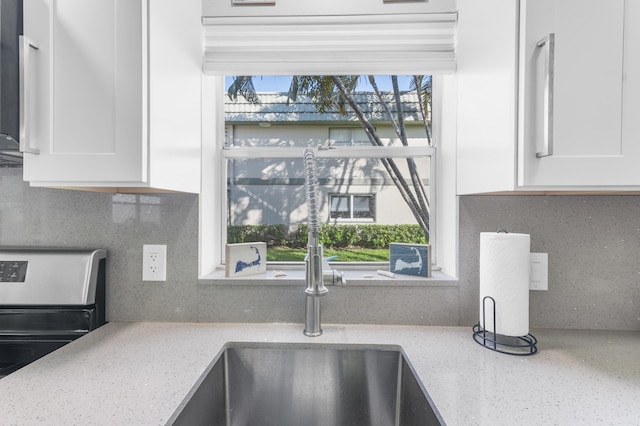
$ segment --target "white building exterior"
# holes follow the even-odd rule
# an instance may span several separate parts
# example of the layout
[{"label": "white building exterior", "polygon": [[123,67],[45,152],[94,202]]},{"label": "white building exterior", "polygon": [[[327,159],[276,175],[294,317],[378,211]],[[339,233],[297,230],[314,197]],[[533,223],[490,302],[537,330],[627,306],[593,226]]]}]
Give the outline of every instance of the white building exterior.
[{"label": "white building exterior", "polygon": [[[260,104],[252,104],[240,97],[235,102],[225,98],[226,146],[285,147],[314,147],[330,143],[338,148],[342,145],[371,145],[357,119],[352,115],[344,117],[336,112],[317,113],[315,105],[307,98],[299,97],[296,103],[287,104],[286,93],[259,93]],[[398,224],[415,223],[413,216],[381,162],[376,159],[317,159],[319,212],[322,223],[361,223]],[[293,225],[306,222],[307,212],[302,159],[228,160],[227,184],[229,225],[270,224]],[[406,128],[409,144],[413,146],[428,146],[426,133],[418,111],[418,99],[416,93],[404,93],[402,97]],[[390,123],[371,94],[357,94],[356,98],[385,144],[400,144]],[[421,179],[428,192],[429,158],[417,159]],[[406,159],[396,159],[397,166],[406,171]]]}]

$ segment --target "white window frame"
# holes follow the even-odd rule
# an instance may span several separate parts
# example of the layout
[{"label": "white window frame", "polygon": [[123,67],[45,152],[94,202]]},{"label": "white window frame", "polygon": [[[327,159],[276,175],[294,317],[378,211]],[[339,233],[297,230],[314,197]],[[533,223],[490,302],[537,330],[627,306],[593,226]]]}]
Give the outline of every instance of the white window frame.
[{"label": "white window frame", "polygon": [[[215,271],[222,257],[220,241],[224,241],[218,223],[226,218],[222,201],[227,193],[220,189],[220,172],[225,166],[225,159],[216,147],[224,138],[224,120],[214,117],[223,117],[224,95],[224,75],[368,75],[408,75],[434,73],[433,108],[433,139],[437,145],[437,165],[432,161],[431,195],[438,198],[431,213],[436,225],[430,232],[435,262],[450,276],[456,276],[458,270],[456,172],[456,134],[457,88],[455,50],[456,13],[434,13],[426,3],[398,15],[378,12],[367,15],[353,14],[352,7],[338,8],[328,17],[307,16],[304,26],[299,19],[307,14],[303,11],[293,16],[232,16],[222,12],[218,18],[206,13],[203,19],[204,49],[202,115],[202,178],[200,202],[199,277],[205,278]],[[301,36],[313,39],[316,50],[310,52],[308,40],[300,44]],[[349,43],[345,44],[344,30],[357,30],[348,37]],[[289,29],[302,31],[300,37],[290,35]],[[238,62],[226,56],[229,52],[242,60]],[[277,53],[287,51],[287,59]],[[300,60],[305,55],[310,55],[309,60]]]},{"label": "white window frame", "polygon": [[[200,224],[200,276],[204,277],[213,271],[222,269],[224,262],[224,245],[226,241],[226,205],[227,159],[272,159],[303,158],[305,147],[229,147],[225,145],[229,133],[224,121],[224,103],[225,89],[223,76],[203,76],[203,123],[210,123],[209,127],[203,125],[202,178]],[[316,149],[317,159],[328,158],[410,158],[431,157],[429,185],[436,181],[436,168],[435,147],[418,146],[345,146],[332,149]],[[433,208],[430,214],[430,223],[437,223],[437,212]],[[430,231],[430,242],[433,246],[437,238],[435,228]],[[430,191],[430,202],[432,206],[437,204],[435,191]],[[372,263],[371,267],[380,267]]]},{"label": "white window frame", "polygon": [[[226,185],[226,159],[235,157],[239,158],[245,155],[236,148],[226,150],[222,149],[225,139],[224,104],[225,89],[223,76],[205,76],[203,78],[202,180],[200,197],[199,238],[199,278],[204,279],[219,278],[224,252],[223,246],[226,239]],[[431,227],[430,239],[433,250],[433,261],[448,277],[456,277],[458,269],[458,216],[455,183],[456,170],[455,159],[455,141],[456,81],[454,76],[434,76],[434,87],[432,95],[432,102],[434,115],[432,136],[436,146],[443,140],[443,147],[429,148],[428,156],[438,151],[438,156],[432,155],[430,180],[432,203],[431,217],[436,226]],[[385,157],[396,158],[416,153],[411,150],[423,150],[417,155],[424,155],[424,147],[401,147],[403,152],[398,152],[398,147],[345,147],[338,151],[332,150],[319,151],[319,157],[338,158],[345,156],[365,158],[367,151],[385,149]],[[275,148],[251,148],[252,155],[261,158],[282,158],[282,152]],[[292,148],[290,156],[301,159],[304,148]]]}]

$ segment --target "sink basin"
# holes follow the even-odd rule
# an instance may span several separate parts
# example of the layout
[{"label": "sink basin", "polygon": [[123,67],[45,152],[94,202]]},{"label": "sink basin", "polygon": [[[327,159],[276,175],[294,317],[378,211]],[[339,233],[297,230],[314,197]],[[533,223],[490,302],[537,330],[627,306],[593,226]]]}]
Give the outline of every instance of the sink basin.
[{"label": "sink basin", "polygon": [[312,345],[280,344],[256,344],[239,343],[227,345],[194,387],[168,423],[178,425],[320,425],[324,426],[369,425],[437,425],[444,424],[400,347],[394,346]]}]

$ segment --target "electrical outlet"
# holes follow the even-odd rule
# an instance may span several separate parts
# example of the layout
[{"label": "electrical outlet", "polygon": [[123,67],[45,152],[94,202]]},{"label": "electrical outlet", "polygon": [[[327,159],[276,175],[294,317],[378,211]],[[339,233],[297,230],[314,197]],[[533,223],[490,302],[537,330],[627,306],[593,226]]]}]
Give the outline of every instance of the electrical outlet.
[{"label": "electrical outlet", "polygon": [[143,247],[143,261],[142,267],[143,271],[142,276],[142,281],[166,281],[166,245],[145,245]]},{"label": "electrical outlet", "polygon": [[545,291],[548,290],[548,253],[530,253],[530,277],[529,290],[541,290]]}]

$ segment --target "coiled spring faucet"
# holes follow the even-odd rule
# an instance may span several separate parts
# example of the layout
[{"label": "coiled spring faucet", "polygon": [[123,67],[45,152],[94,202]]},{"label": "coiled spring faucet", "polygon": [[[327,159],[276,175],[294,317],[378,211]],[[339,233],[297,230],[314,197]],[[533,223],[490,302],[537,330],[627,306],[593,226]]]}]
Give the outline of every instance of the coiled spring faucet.
[{"label": "coiled spring faucet", "polygon": [[343,275],[330,268],[328,263],[323,256],[323,246],[319,242],[319,233],[320,227],[318,219],[317,190],[316,159],[314,149],[308,148],[303,153],[305,177],[305,183],[308,212],[308,236],[307,255],[305,259],[306,300],[305,315],[305,324],[304,335],[313,337],[322,335],[320,308],[320,297],[329,292],[324,283],[331,284],[341,283],[343,286],[346,282]]}]

